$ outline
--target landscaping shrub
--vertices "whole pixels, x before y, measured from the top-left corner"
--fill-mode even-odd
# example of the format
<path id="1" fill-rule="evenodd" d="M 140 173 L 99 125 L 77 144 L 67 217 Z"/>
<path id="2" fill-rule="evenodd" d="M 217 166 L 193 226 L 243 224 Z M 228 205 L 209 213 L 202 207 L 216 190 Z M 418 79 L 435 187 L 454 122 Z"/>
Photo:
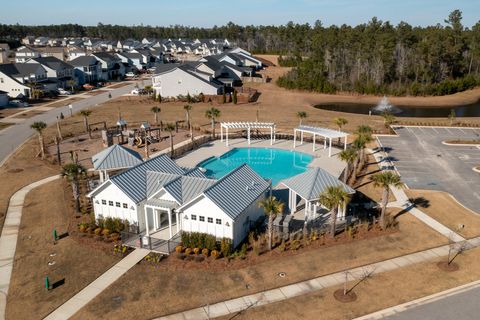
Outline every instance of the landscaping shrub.
<path id="1" fill-rule="evenodd" d="M 216 259 L 218 259 L 220 256 L 220 252 L 216 250 L 212 250 L 211 252 L 211 256 L 215 258 Z"/>
<path id="2" fill-rule="evenodd" d="M 110 234 L 110 230 L 106 228 L 102 230 L 102 235 L 104 236 L 108 236 Z"/>
<path id="3" fill-rule="evenodd" d="M 83 233 L 85 233 L 86 232 L 88 227 L 86 223 L 80 223 L 79 226 L 79 231 Z"/>
<path id="4" fill-rule="evenodd" d="M 200 255 L 201 249 L 196 247 L 196 248 L 193 249 L 194 254 L 198 255 L 199 253 Z"/>
<path id="5" fill-rule="evenodd" d="M 184 249 L 181 245 L 179 245 L 175 247 L 175 251 L 178 253 L 179 253 L 183 252 L 183 248 Z"/>
<path id="6" fill-rule="evenodd" d="M 100 235 L 102 231 L 102 229 L 103 228 L 99 227 L 95 229 L 94 232 L 95 235 Z"/>
<path id="7" fill-rule="evenodd" d="M 224 257 L 228 257 L 231 254 L 232 248 L 231 240 L 227 238 L 223 238 L 221 241 L 220 248 L 221 252 Z"/>
<path id="8" fill-rule="evenodd" d="M 281 244 L 278 246 L 280 247 L 278 247 L 281 252 L 286 251 L 286 245 L 285 240 L 282 240 Z"/>
<path id="9" fill-rule="evenodd" d="M 188 255 L 192 254 L 193 250 L 190 248 L 186 248 L 185 250 L 185 254 Z"/>
<path id="10" fill-rule="evenodd" d="M 216 238 L 213 236 L 205 233 L 193 232 L 182 232 L 181 239 L 182 244 L 184 247 L 197 248 L 206 248 L 210 250 L 212 250 L 216 249 Z"/>
<path id="11" fill-rule="evenodd" d="M 210 256 L 209 255 L 209 253 L 210 253 L 208 248 L 204 248 L 203 250 L 202 248 L 202 254 L 206 257 Z"/>
<path id="12" fill-rule="evenodd" d="M 292 241 L 292 242 L 290 246 L 290 250 L 296 251 L 297 250 L 301 247 L 301 243 L 300 240 L 296 240 Z"/>
<path id="13" fill-rule="evenodd" d="M 239 256 L 241 259 L 245 259 L 246 258 L 247 250 L 248 248 L 246 243 L 244 243 L 241 247 L 239 254 Z"/>

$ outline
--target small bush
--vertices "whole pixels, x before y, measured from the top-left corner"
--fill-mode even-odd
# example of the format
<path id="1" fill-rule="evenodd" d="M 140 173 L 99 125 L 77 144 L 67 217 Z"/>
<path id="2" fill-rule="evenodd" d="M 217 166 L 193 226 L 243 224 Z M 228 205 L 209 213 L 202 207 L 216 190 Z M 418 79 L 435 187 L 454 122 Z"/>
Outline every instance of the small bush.
<path id="1" fill-rule="evenodd" d="M 193 250 L 190 248 L 186 248 L 185 250 L 185 254 L 188 255 L 192 254 Z"/>
<path id="2" fill-rule="evenodd" d="M 201 249 L 199 248 L 194 248 L 193 250 L 194 254 L 198 255 L 199 254 L 201 253 Z"/>
<path id="3" fill-rule="evenodd" d="M 102 235 L 107 236 L 110 234 L 110 230 L 106 228 L 102 230 Z"/>
<path id="4" fill-rule="evenodd" d="M 212 250 L 211 252 L 211 256 L 215 258 L 216 259 L 218 259 L 220 256 L 220 252 L 216 250 Z"/>
<path id="5" fill-rule="evenodd" d="M 175 247 L 175 251 L 178 253 L 179 253 L 183 252 L 183 248 L 184 249 L 181 245 L 179 245 Z"/>
<path id="6" fill-rule="evenodd" d="M 278 246 L 280 247 L 278 247 L 281 252 L 286 251 L 286 245 L 285 240 L 282 240 L 281 244 Z"/>
<path id="7" fill-rule="evenodd" d="M 100 235 L 102 231 L 102 228 L 99 227 L 95 229 L 94 232 L 95 235 Z"/>
<path id="8" fill-rule="evenodd" d="M 239 254 L 239 256 L 241 259 L 245 259 L 246 257 L 247 252 L 247 248 L 248 248 L 246 243 L 244 243 L 241 247 Z"/>
<path id="9" fill-rule="evenodd" d="M 301 243 L 300 240 L 295 240 L 291 243 L 290 247 L 290 250 L 296 251 L 297 250 L 301 247 Z"/>
<path id="10" fill-rule="evenodd" d="M 209 253 L 210 253 L 208 248 L 204 248 L 203 250 L 202 248 L 202 254 L 206 257 L 210 256 L 209 255 Z"/>
<path id="11" fill-rule="evenodd" d="M 224 257 L 228 257 L 231 253 L 232 249 L 231 239 L 225 238 L 224 237 L 221 241 L 220 248 L 221 246 L 221 252 Z"/>

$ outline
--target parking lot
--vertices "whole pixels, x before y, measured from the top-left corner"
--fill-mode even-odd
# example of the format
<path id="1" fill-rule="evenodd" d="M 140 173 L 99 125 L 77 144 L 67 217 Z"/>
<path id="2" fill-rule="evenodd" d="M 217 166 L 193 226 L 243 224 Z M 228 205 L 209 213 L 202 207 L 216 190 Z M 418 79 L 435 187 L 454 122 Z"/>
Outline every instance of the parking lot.
<path id="1" fill-rule="evenodd" d="M 462 128 L 416 127 L 399 126 L 394 128 L 399 136 L 382 136 L 378 138 L 387 152 L 390 158 L 402 177 L 402 181 L 411 189 L 426 189 L 444 191 L 451 194 L 465 206 L 474 211 L 480 213 L 480 173 L 474 172 L 472 168 L 480 165 L 480 146 L 459 146 L 443 145 L 442 141 L 459 139 L 463 140 L 480 139 L 480 129 Z"/>

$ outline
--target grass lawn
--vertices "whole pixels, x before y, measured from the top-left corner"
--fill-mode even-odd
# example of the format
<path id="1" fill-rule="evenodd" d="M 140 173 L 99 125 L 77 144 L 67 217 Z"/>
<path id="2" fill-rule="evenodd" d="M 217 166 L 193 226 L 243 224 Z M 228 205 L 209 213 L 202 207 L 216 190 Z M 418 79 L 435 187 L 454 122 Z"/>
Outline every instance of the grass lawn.
<path id="1" fill-rule="evenodd" d="M 7 300 L 6 319 L 41 319 L 103 273 L 119 259 L 102 251 L 82 244 L 68 236 L 53 244 L 53 229 L 56 228 L 59 236 L 67 231 L 71 220 L 68 215 L 72 214 L 67 206 L 71 201 L 70 195 L 63 192 L 70 192 L 65 187 L 66 181 L 58 180 L 32 190 L 27 196 L 23 212 L 9 293 Z M 51 284 L 64 280 L 64 284 L 51 291 L 45 289 L 45 276 L 49 277 Z M 48 261 L 55 261 L 55 265 L 48 267 Z"/>
<path id="2" fill-rule="evenodd" d="M 222 320 L 233 319 L 237 320 L 260 319 L 350 319 L 422 297 L 476 280 L 480 277 L 480 270 L 477 266 L 480 262 L 480 247 L 466 252 L 454 260 L 461 266 L 458 271 L 448 273 L 440 270 L 436 265 L 435 261 L 417 264 L 384 273 L 380 273 L 359 284 L 354 290 L 358 297 L 357 301 L 346 304 L 337 301 L 333 296 L 334 291 L 344 287 L 339 286 L 321 290 L 314 293 L 300 296 L 294 298 L 248 310 L 241 313 L 233 314 L 215 319 Z M 358 280 L 349 283 L 349 287 L 353 286 Z"/>
<path id="3" fill-rule="evenodd" d="M 331 273 L 347 268 L 365 264 L 444 244 L 448 241 L 407 213 L 399 217 L 400 231 L 379 237 L 310 250 L 301 250 L 293 254 L 277 255 L 258 264 L 247 265 L 241 268 L 230 267 L 227 263 L 223 269 L 195 268 L 196 262 L 184 262 L 186 267 L 168 267 L 168 261 L 155 265 L 141 263 L 130 270 L 118 281 L 108 288 L 75 315 L 73 319 L 96 319 L 100 316 L 104 318 L 127 318 L 148 319 L 251 293 Z M 280 272 L 284 272 L 288 275 L 283 279 L 276 276 Z M 178 259 L 173 255 L 167 259 Z M 245 289 L 247 283 L 250 289 Z"/>
<path id="4" fill-rule="evenodd" d="M 422 211 L 443 224 L 447 227 L 453 230 L 457 229 L 460 224 L 466 226 L 458 232 L 469 239 L 480 235 L 480 216 L 467 209 L 462 206 L 447 193 L 438 191 L 418 190 L 414 190 L 406 189 L 406 193 L 409 198 L 420 199 L 425 202 L 425 205 L 419 205 L 418 208 Z"/>

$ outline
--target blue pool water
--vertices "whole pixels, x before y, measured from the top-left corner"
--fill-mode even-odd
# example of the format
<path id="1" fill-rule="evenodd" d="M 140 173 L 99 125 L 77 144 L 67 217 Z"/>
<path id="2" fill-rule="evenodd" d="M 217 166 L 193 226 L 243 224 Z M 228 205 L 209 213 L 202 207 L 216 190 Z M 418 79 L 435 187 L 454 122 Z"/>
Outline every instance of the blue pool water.
<path id="1" fill-rule="evenodd" d="M 271 179 L 274 186 L 278 184 L 281 180 L 297 175 L 306 171 L 308 164 L 312 161 L 313 156 L 304 153 L 270 148 L 235 148 L 219 157 L 210 158 L 197 165 L 207 170 L 205 175 L 219 179 L 234 169 L 245 163 L 251 167 L 261 176 L 266 179 Z"/>

